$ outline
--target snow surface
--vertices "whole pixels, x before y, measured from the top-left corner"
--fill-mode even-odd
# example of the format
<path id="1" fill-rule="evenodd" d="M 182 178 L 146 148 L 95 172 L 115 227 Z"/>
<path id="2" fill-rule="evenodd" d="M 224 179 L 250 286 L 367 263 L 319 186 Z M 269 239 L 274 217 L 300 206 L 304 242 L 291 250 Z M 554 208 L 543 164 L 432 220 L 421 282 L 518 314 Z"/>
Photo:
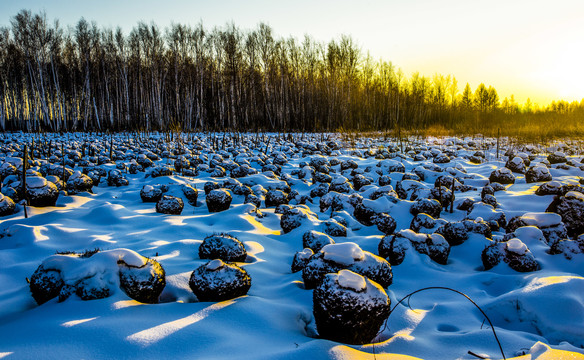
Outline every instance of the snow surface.
<path id="1" fill-rule="evenodd" d="M 261 208 L 262 217 L 256 215 L 251 204 L 243 205 L 244 195 L 234 195 L 231 208 L 211 215 L 204 204 L 205 196 L 201 191 L 198 207 L 187 203 L 181 215 L 172 216 L 155 213 L 154 204 L 141 202 L 139 193 L 144 185 L 168 184 L 168 194 L 182 198 L 181 184 L 189 184 L 201 189 L 206 181 L 225 181 L 203 174 L 193 177 L 175 175 L 153 178 L 139 174 L 125 174 L 130 186 L 110 187 L 102 180 L 92 194 L 60 195 L 55 207 L 40 208 L 28 207 L 27 219 L 21 206 L 17 213 L 0 219 L 0 359 L 236 359 L 473 359 L 468 350 L 494 359 L 502 356 L 483 315 L 462 296 L 444 290 L 421 291 L 397 306 L 373 345 L 351 346 L 317 338 L 312 311 L 312 291 L 304 289 L 301 274 L 290 272 L 293 255 L 302 249 L 302 233 L 319 225 L 311 222 L 284 235 L 274 209 Z M 532 273 L 517 273 L 503 263 L 488 271 L 482 270 L 480 253 L 490 241 L 473 232 L 462 245 L 452 247 L 447 265 L 436 264 L 427 256 L 409 251 L 402 264 L 393 267 L 393 284 L 385 289 L 393 306 L 406 295 L 423 287 L 442 286 L 462 291 L 480 305 L 492 321 L 508 359 L 584 359 L 584 254 L 575 254 L 572 260 L 550 254 L 539 229 L 524 226 L 513 234 L 529 247 L 542 269 Z M 84 301 L 74 296 L 59 304 L 56 298 L 38 307 L 32 297 L 26 280 L 43 261 L 55 261 L 57 251 L 81 252 L 97 248 L 103 249 L 77 277 L 114 265 L 123 249 L 123 260 L 139 265 L 145 256 L 158 260 L 165 269 L 167 283 L 158 304 L 141 304 L 120 291 L 105 299 Z M 198 302 L 188 285 L 191 272 L 209 261 L 198 258 L 197 251 L 205 236 L 220 232 L 231 233 L 244 243 L 249 257 L 241 265 L 253 279 L 247 296 L 218 303 Z M 480 191 L 493 170 L 504 166 L 506 159 L 495 157 L 496 139 L 453 138 L 448 146 L 442 138 L 429 138 L 422 142 L 411 138 L 411 147 L 429 155 L 450 150 L 458 153 L 447 167 L 467 169 L 463 183 L 477 187 L 477 191 L 456 192 L 456 204 L 466 198 L 480 199 Z M 518 174 L 516 183 L 495 194 L 506 219 L 532 212 L 543 213 L 554 196 L 535 196 L 535 187 Z M 357 248 L 377 254 L 377 247 L 383 235 L 375 226 L 361 226 L 352 219 L 350 211 L 337 211 L 334 215 L 350 218 L 347 238 L 335 237 L 335 242 L 352 251 L 328 251 L 350 261 L 360 257 Z M 274 136 L 268 142 L 251 135 L 253 142 L 232 146 L 246 152 L 251 166 L 260 172 L 262 167 L 251 159 L 266 149 L 270 156 L 281 148 L 288 160 L 281 168 L 287 174 L 312 158 L 287 151 L 295 145 Z M 340 160 L 355 160 L 377 184 L 379 159 L 358 157 L 366 150 L 399 146 L 389 141 L 360 138 L 350 145 L 338 137 Z M 397 221 L 397 231 L 409 229 L 411 201 L 403 200 L 396 204 L 377 201 Z M 286 182 L 258 174 L 240 178 L 241 183 L 268 189 L 285 188 Z M 576 184 L 584 172 L 577 166 L 568 170 L 551 167 L 554 182 Z M 432 164 L 432 158 L 416 163 L 410 155 L 390 161 L 403 164 L 407 173 L 426 165 L 446 170 L 446 164 Z M 53 143 L 65 142 L 80 149 L 89 134 L 75 134 L 53 139 Z M 486 153 L 486 162 L 476 165 L 466 160 L 478 149 L 465 145 L 472 140 Z M 468 217 L 489 219 L 496 214 L 489 206 L 479 204 Z M 302 195 L 310 194 L 310 178 L 301 181 L 293 176 L 289 184 Z M 443 210 L 441 219 L 459 222 L 468 214 L 455 208 L 454 214 Z M 419 184 L 430 189 L 441 172 L 422 170 L 427 178 Z M 532 164 L 545 162 L 546 147 L 535 144 L 529 152 L 538 155 Z M 306 204 L 322 221 L 332 217 L 319 211 L 318 197 Z M 31 140 L 27 135 L 2 134 L 8 141 L 22 144 Z M 212 150 L 209 135 L 197 134 L 203 141 L 203 154 Z M 0 151 L 0 159 L 21 166 L 22 161 Z M 304 142 L 314 144 L 323 136 L 317 134 Z M 392 185 L 401 180 L 402 174 L 392 173 Z M 142 152 L 136 140 L 129 154 Z M 158 165 L 168 164 L 173 159 L 164 158 L 154 162 Z M 582 154 L 567 157 L 579 165 Z M 500 240 L 505 234 L 504 229 L 492 235 Z M 99 165 L 110 171 L 116 164 Z M 340 164 L 331 167 L 340 175 Z M 501 139 L 501 155 L 507 144 Z M 88 138 L 97 145 L 101 139 Z M 350 179 L 350 170 L 341 174 Z"/>

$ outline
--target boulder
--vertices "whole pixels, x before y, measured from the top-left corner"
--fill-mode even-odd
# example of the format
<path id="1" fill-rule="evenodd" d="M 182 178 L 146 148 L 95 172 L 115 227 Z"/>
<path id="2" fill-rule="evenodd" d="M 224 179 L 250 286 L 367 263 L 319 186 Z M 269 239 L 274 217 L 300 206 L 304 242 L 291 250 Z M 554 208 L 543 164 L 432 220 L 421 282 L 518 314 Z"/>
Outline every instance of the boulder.
<path id="1" fill-rule="evenodd" d="M 251 286 L 251 278 L 246 270 L 234 264 L 226 263 L 219 259 L 215 259 L 203 264 L 192 272 L 189 282 L 190 288 L 197 297 L 199 301 L 205 302 L 210 301 L 216 302 L 223 301 L 246 295 Z"/>

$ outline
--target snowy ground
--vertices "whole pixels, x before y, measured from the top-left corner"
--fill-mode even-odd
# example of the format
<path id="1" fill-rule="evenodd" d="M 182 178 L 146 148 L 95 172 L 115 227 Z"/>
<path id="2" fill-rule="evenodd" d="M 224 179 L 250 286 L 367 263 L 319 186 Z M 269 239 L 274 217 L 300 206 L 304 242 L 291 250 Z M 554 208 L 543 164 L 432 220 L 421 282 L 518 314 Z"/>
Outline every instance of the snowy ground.
<path id="1" fill-rule="evenodd" d="M 475 359 L 468 351 L 490 358 L 502 358 L 491 329 L 478 309 L 462 296 L 446 290 L 430 290 L 418 293 L 395 309 L 374 344 L 348 345 L 318 338 L 312 312 L 312 290 L 304 289 L 301 272 L 291 273 L 292 256 L 302 249 L 302 235 L 310 229 L 323 230 L 319 222 L 329 219 L 332 211 L 320 212 L 318 196 L 306 204 L 319 218 L 284 234 L 274 208 L 259 207 L 264 217 L 257 216 L 254 205 L 244 204 L 244 195 L 234 195 L 229 210 L 210 214 L 205 203 L 204 182 L 222 182 L 229 177 L 211 177 L 209 172 L 201 171 L 195 176 L 172 175 L 152 178 L 148 171 L 125 175 L 129 186 L 108 186 L 105 177 L 92 193 L 60 194 L 55 207 L 28 207 L 28 219 L 19 205 L 17 213 L 0 219 L 0 359 L 160 358 L 237 359 L 331 359 L 372 358 L 383 359 Z M 574 254 L 570 260 L 562 254 L 550 255 L 538 229 L 515 233 L 534 255 L 541 269 L 533 272 L 515 272 L 504 262 L 485 272 L 480 256 L 489 239 L 474 233 L 462 245 L 452 246 L 447 265 L 440 265 L 426 256 L 410 250 L 401 265 L 393 265 L 393 283 L 386 290 L 393 306 L 407 294 L 424 287 L 450 287 L 468 295 L 485 311 L 494 325 L 506 357 L 524 359 L 584 359 L 584 254 Z M 97 248 L 104 250 L 125 248 L 159 261 L 166 271 L 166 285 L 158 304 L 140 304 L 119 290 L 105 299 L 84 301 L 74 295 L 60 303 L 56 298 L 38 306 L 32 297 L 26 280 L 47 257 L 63 251 L 81 252 Z M 468 145 L 469 140 L 430 139 L 424 144 L 407 144 L 413 151 L 396 158 L 397 147 L 389 141 L 362 139 L 350 145 L 335 137 L 339 150 L 323 149 L 326 159 L 353 160 L 377 186 L 381 160 L 364 152 L 388 150 L 383 156 L 405 166 L 406 173 L 430 163 L 441 153 L 451 151 L 451 162 L 435 164 L 477 189 L 456 193 L 454 212 L 442 211 L 440 218 L 450 221 L 460 221 L 469 214 L 455 208 L 467 197 L 478 201 L 492 171 L 505 165 L 507 145 L 502 145 L 501 158 L 496 160 L 494 140 Z M 221 232 L 231 233 L 244 243 L 249 257 L 241 265 L 253 279 L 248 295 L 219 303 L 199 302 L 187 284 L 192 271 L 209 260 L 199 259 L 198 248 L 205 236 Z M 227 143 L 220 152 L 225 160 L 245 159 L 260 173 L 237 179 L 242 183 L 259 184 L 267 189 L 285 180 L 300 195 L 308 195 L 315 186 L 310 177 L 262 174 L 258 156 L 268 163 L 280 156 L 282 174 L 289 174 L 316 156 L 313 147 L 322 137 L 262 140 L 251 135 L 238 143 Z M 154 164 L 173 164 L 173 153 L 186 149 L 194 156 L 212 153 L 212 140 L 205 136 L 179 144 L 143 140 L 130 143 L 125 134 L 114 141 L 114 156 L 127 165 L 143 147 L 159 148 L 161 159 Z M 541 183 L 527 184 L 522 174 L 515 173 L 516 183 L 494 194 L 506 219 L 529 212 L 544 212 L 553 199 L 553 195 L 538 196 L 533 193 Z M 515 148 L 534 157 L 532 164 L 544 162 L 549 151 L 562 150 L 576 166 L 548 166 L 554 181 L 576 185 L 583 173 L 579 166 L 583 157 L 574 145 L 555 144 L 551 150 L 541 147 Z M 347 220 L 347 237 L 332 237 L 336 243 L 354 242 L 364 250 L 378 255 L 378 245 L 383 236 L 376 226 L 362 226 L 348 210 L 336 213 Z M 182 215 L 157 214 L 154 203 L 142 203 L 139 192 L 147 184 L 168 184 L 170 194 L 185 199 Z M 408 211 L 414 202 L 403 199 L 396 203 L 380 203 L 397 222 L 396 232 L 409 228 L 413 215 Z M 4 150 L 0 158 L 19 156 L 17 146 L 31 137 L 5 134 Z M 187 203 L 180 184 L 194 184 L 200 190 L 197 206 Z M 79 151 L 89 136 L 80 134 L 67 140 L 66 147 Z M 487 147 L 485 163 L 472 164 L 468 156 Z M 433 189 L 435 178 L 448 172 L 426 171 L 425 186 Z M 102 155 L 109 156 L 109 137 L 94 145 Z M 342 174 L 351 181 L 351 169 L 342 171 L 340 165 L 332 165 L 331 177 Z M 388 172 L 394 189 L 404 173 Z M 413 161 L 415 151 L 427 150 L 427 160 Z M 493 239 L 502 239 L 505 229 L 493 232 Z M 106 170 L 115 169 L 116 163 L 99 165 Z M 493 209 L 479 214 L 489 216 Z M 54 145 L 65 139 L 54 138 Z"/>

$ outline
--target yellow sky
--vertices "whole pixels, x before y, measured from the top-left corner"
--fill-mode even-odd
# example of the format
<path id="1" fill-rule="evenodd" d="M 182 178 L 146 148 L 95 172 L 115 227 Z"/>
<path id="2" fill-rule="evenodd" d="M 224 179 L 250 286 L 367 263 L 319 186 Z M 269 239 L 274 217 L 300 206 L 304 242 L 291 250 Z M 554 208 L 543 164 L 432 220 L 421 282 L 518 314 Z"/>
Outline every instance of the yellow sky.
<path id="1" fill-rule="evenodd" d="M 153 21 L 163 28 L 172 22 L 196 24 L 201 20 L 206 27 L 221 26 L 231 21 L 243 29 L 253 28 L 260 22 L 267 22 L 278 35 L 302 39 L 306 33 L 321 41 L 328 41 L 343 34 L 350 35 L 360 46 L 364 54 L 369 51 L 373 57 L 390 61 L 408 75 L 416 71 L 431 78 L 435 73 L 456 76 L 461 91 L 467 81 L 474 90 L 481 82 L 495 87 L 501 99 L 512 94 L 522 104 L 528 97 L 534 102 L 545 104 L 560 99 L 581 101 L 584 97 L 584 0 L 578 0 L 346 0 L 185 0 L 161 1 L 157 0 L 127 1 L 104 0 L 91 2 L 74 0 L 1 0 L 0 25 L 8 25 L 10 17 L 23 8 L 35 11 L 45 10 L 49 19 L 59 18 L 63 25 L 72 25 L 82 16 L 103 26 L 120 26 L 128 32 L 139 20 Z"/>

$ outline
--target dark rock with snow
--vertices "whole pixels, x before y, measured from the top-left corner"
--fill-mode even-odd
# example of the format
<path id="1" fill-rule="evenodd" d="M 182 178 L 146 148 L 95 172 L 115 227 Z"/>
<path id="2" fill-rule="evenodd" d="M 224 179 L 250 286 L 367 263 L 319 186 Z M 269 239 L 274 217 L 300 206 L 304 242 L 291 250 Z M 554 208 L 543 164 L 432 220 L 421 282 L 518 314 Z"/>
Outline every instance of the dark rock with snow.
<path id="1" fill-rule="evenodd" d="M 292 263 L 291 268 L 292 273 L 295 273 L 302 270 L 306 265 L 308 262 L 310 258 L 314 253 L 312 249 L 308 248 L 306 248 L 301 251 L 295 253 Z"/>
<path id="2" fill-rule="evenodd" d="M 357 169 L 358 167 L 358 165 L 356 161 L 349 159 L 350 160 L 341 161 L 340 166 L 341 164 L 341 170 L 353 169 Z"/>
<path id="3" fill-rule="evenodd" d="M 469 233 L 476 233 L 484 236 L 489 239 L 492 237 L 492 233 L 490 225 L 482 219 L 475 220 L 464 220 L 456 222 L 449 222 L 438 228 L 436 232 L 444 236 L 444 237 L 451 246 L 456 246 L 465 242 L 469 237 Z"/>
<path id="4" fill-rule="evenodd" d="M 342 224 L 341 224 L 334 219 L 330 219 L 323 222 L 324 228 L 324 232 L 329 235 L 331 236 L 340 237 L 346 237 L 347 235 L 347 227 Z"/>
<path id="5" fill-rule="evenodd" d="M 329 186 L 331 186 L 327 183 L 320 183 L 313 187 L 310 192 L 310 195 L 312 198 L 317 197 L 321 197 L 325 195 L 329 192 Z"/>
<path id="6" fill-rule="evenodd" d="M 313 293 L 313 312 L 317 330 L 321 338 L 349 344 L 363 344 L 371 342 L 390 313 L 390 300 L 381 286 L 367 278 L 348 270 L 342 270 L 336 274 L 327 274 Z"/>
<path id="7" fill-rule="evenodd" d="M 208 195 L 211 191 L 216 189 L 220 189 L 221 187 L 218 183 L 210 181 L 209 181 L 205 183 L 203 187 L 205 194 Z"/>
<path id="8" fill-rule="evenodd" d="M 550 153 L 547 157 L 547 161 L 548 160 L 550 164 L 566 163 L 567 161 L 567 159 L 564 153 L 560 152 L 556 152 L 551 154 Z"/>
<path id="9" fill-rule="evenodd" d="M 455 207 L 459 210 L 466 211 L 467 211 L 471 209 L 475 202 L 476 201 L 470 198 L 466 198 Z"/>
<path id="10" fill-rule="evenodd" d="M 16 206 L 13 200 L 9 197 L 4 195 L 5 194 L 0 193 L 0 217 L 11 215 L 15 213 Z"/>
<path id="11" fill-rule="evenodd" d="M 160 198 L 156 204 L 156 212 L 164 214 L 176 215 L 180 215 L 184 207 L 184 203 L 182 199 L 169 195 L 165 195 Z"/>
<path id="12" fill-rule="evenodd" d="M 502 261 L 508 264 L 509 267 L 518 272 L 530 272 L 539 270 L 540 267 L 532 253 L 522 241 L 516 238 L 512 238 L 504 242 L 493 242 L 483 250 L 481 257 L 485 270 L 488 270 L 499 264 Z"/>
<path id="13" fill-rule="evenodd" d="M 67 192 L 70 194 L 76 194 L 82 192 L 92 192 L 93 180 L 87 175 L 83 174 L 79 171 L 75 171 L 69 178 L 67 182 Z"/>
<path id="14" fill-rule="evenodd" d="M 410 213 L 415 216 L 419 213 L 424 213 L 429 215 L 435 218 L 439 218 L 442 209 L 441 205 L 439 201 L 434 199 L 419 199 L 412 205 L 410 209 Z"/>
<path id="15" fill-rule="evenodd" d="M 416 233 L 411 230 L 407 229 L 394 234 L 383 237 L 378 245 L 378 251 L 381 257 L 385 258 L 394 266 L 402 263 L 406 255 L 407 251 L 411 248 L 415 249 L 418 253 L 427 255 L 435 262 L 446 265 L 450 251 L 450 246 L 443 236 L 437 233 L 431 234 L 426 234 Z"/>
<path id="16" fill-rule="evenodd" d="M 197 206 L 198 193 L 198 189 L 195 188 L 189 184 L 182 184 L 181 189 L 189 204 L 193 206 Z"/>
<path id="17" fill-rule="evenodd" d="M 149 175 L 153 178 L 164 176 L 169 176 L 173 175 L 173 168 L 167 165 L 163 165 L 161 166 L 157 166 L 153 167 Z"/>
<path id="18" fill-rule="evenodd" d="M 527 183 L 533 183 L 537 182 L 550 181 L 552 180 L 552 176 L 547 167 L 543 165 L 539 164 L 531 167 L 525 172 L 525 178 Z"/>
<path id="19" fill-rule="evenodd" d="M 214 189 L 209 192 L 206 197 L 206 202 L 208 210 L 211 213 L 216 212 L 220 212 L 229 209 L 230 205 L 232 201 L 232 195 L 228 190 L 224 189 Z"/>
<path id="20" fill-rule="evenodd" d="M 302 238 L 303 242 L 303 248 L 309 248 L 315 253 L 321 250 L 325 246 L 330 244 L 334 244 L 335 242 L 329 235 L 313 230 L 311 230 L 304 233 Z"/>
<path id="21" fill-rule="evenodd" d="M 242 242 L 235 237 L 229 234 L 215 234 L 206 237 L 199 247 L 198 253 L 200 259 L 220 259 L 226 262 L 241 262 L 245 261 L 247 254 L 246 250 Z"/>
<path id="22" fill-rule="evenodd" d="M 505 167 L 512 171 L 513 172 L 522 174 L 526 172 L 526 165 L 521 157 L 517 156 L 516 156 L 511 159 L 511 158 L 506 162 Z"/>
<path id="23" fill-rule="evenodd" d="M 357 221 L 366 226 L 372 226 L 376 220 L 377 216 L 379 215 L 374 208 L 373 208 L 366 203 L 360 203 L 355 206 L 354 210 L 353 215 Z"/>
<path id="24" fill-rule="evenodd" d="M 435 187 L 430 190 L 430 198 L 438 200 L 443 208 L 447 208 L 450 204 L 455 198 L 455 197 L 452 191 L 448 188 L 444 186 L 439 186 L 441 187 Z"/>
<path id="25" fill-rule="evenodd" d="M 550 248 L 549 253 L 554 255 L 559 254 L 563 254 L 566 259 L 571 260 L 575 255 L 580 254 L 584 254 L 584 240 L 582 237 L 578 237 L 576 240 L 564 239 L 558 241 L 552 244 Z"/>
<path id="26" fill-rule="evenodd" d="M 563 222 L 566 226 L 569 236 L 574 237 L 584 233 L 584 194 L 574 191 L 570 191 L 564 196 L 556 196 L 545 212 L 554 212 L 560 215 Z"/>
<path id="27" fill-rule="evenodd" d="M 493 208 L 497 208 L 499 205 L 495 196 L 494 195 L 486 194 L 482 197 L 482 199 L 483 203 L 487 204 L 493 207 Z"/>
<path id="28" fill-rule="evenodd" d="M 383 175 L 379 177 L 378 182 L 379 186 L 383 186 L 390 185 L 391 183 L 391 177 L 388 175 Z"/>
<path id="29" fill-rule="evenodd" d="M 75 293 L 83 300 L 101 299 L 109 296 L 115 292 L 118 285 L 128 296 L 140 302 L 155 303 L 165 286 L 165 271 L 157 261 L 140 256 L 139 254 L 127 249 L 116 249 L 105 251 L 88 251 L 82 254 L 68 253 L 54 255 L 44 260 L 31 277 L 30 284 L 30 290 L 33 297 L 39 305 L 56 297 L 62 302 Z"/>
<path id="30" fill-rule="evenodd" d="M 142 201 L 145 202 L 157 202 L 162 198 L 163 192 L 161 187 L 159 186 L 144 185 L 140 191 L 140 196 Z"/>
<path id="31" fill-rule="evenodd" d="M 489 177 L 489 181 L 492 182 L 497 182 L 501 184 L 514 184 L 515 182 L 515 178 L 510 169 L 504 167 L 504 168 L 497 169 L 492 172 Z"/>
<path id="32" fill-rule="evenodd" d="M 384 259 L 369 252 L 362 250 L 356 243 L 347 242 L 327 245 L 312 256 L 302 271 L 302 275 L 306 289 L 310 289 L 315 288 L 322 279 L 326 273 L 334 273 L 344 269 L 348 269 L 368 278 L 378 283 L 383 287 L 387 287 L 392 284 L 393 275 L 390 264 Z"/>
<path id="33" fill-rule="evenodd" d="M 337 178 L 333 179 L 330 185 L 329 190 L 331 192 L 345 193 L 349 193 L 353 191 L 353 187 L 352 185 L 348 180 L 348 179 L 342 176 L 338 176 Z"/>
<path id="34" fill-rule="evenodd" d="M 541 230 L 546 240 L 547 244 L 551 246 L 558 241 L 567 238 L 568 234 L 567 229 L 560 215 L 550 212 L 545 213 L 541 212 L 530 212 L 522 215 L 511 218 L 507 224 L 506 231 L 508 234 L 513 232 L 517 229 L 524 226 L 536 226 Z"/>
<path id="35" fill-rule="evenodd" d="M 28 176 L 26 179 L 26 193 L 29 205 L 37 207 L 55 206 L 59 193 L 56 185 L 51 182 L 40 176 Z"/>
<path id="36" fill-rule="evenodd" d="M 397 224 L 394 218 L 390 215 L 386 213 L 378 213 L 373 220 L 373 222 L 377 227 L 379 231 L 386 235 L 392 234 L 395 230 L 397 226 Z"/>
<path id="37" fill-rule="evenodd" d="M 332 178 L 329 174 L 325 174 L 320 172 L 315 172 L 312 178 L 312 180 L 315 184 L 316 182 L 321 183 L 325 183 L 329 184 L 332 182 Z"/>
<path id="38" fill-rule="evenodd" d="M 446 154 L 441 153 L 441 154 L 436 155 L 433 160 L 434 163 L 438 164 L 442 164 L 447 163 L 451 161 L 450 157 Z"/>
<path id="39" fill-rule="evenodd" d="M 554 181 L 550 181 L 541 185 L 536 189 L 535 194 L 539 196 L 552 195 L 556 195 L 560 194 L 562 186 L 561 183 Z"/>
<path id="40" fill-rule="evenodd" d="M 288 198 L 288 194 L 280 190 L 274 189 L 276 190 L 269 190 L 266 194 L 265 199 L 265 203 L 266 207 L 276 207 L 279 205 L 284 204 L 288 204 L 289 200 Z"/>
<path id="41" fill-rule="evenodd" d="M 246 195 L 244 202 L 246 204 L 252 204 L 256 206 L 258 209 L 261 205 L 261 198 L 256 195 L 252 193 L 253 194 L 250 194 Z"/>
<path id="42" fill-rule="evenodd" d="M 251 286 L 251 278 L 247 272 L 242 268 L 234 264 L 226 263 L 219 259 L 215 259 L 203 264 L 192 272 L 189 282 L 190 288 L 197 297 L 199 301 L 206 302 L 210 301 L 215 302 L 223 301 L 246 295 Z"/>
<path id="43" fill-rule="evenodd" d="M 284 233 L 287 233 L 301 226 L 303 222 L 307 221 L 311 218 L 315 218 L 312 213 L 308 210 L 300 207 L 295 207 L 288 210 L 281 215 L 280 221 L 280 225 Z"/>
<path id="44" fill-rule="evenodd" d="M 286 204 L 281 204 L 277 206 L 276 207 L 274 211 L 275 214 L 283 214 L 290 209 L 294 208 L 293 207 L 292 205 Z"/>
<path id="45" fill-rule="evenodd" d="M 372 179 L 360 174 L 358 174 L 353 177 L 353 184 L 354 188 L 358 191 L 360 189 L 364 186 L 369 185 L 373 183 Z"/>
<path id="46" fill-rule="evenodd" d="M 120 287 L 130 298 L 143 303 L 156 303 L 166 284 L 165 276 L 165 272 L 160 263 L 153 259 L 147 259 L 145 264 L 141 266 L 135 266 L 122 262 L 119 269 Z"/>
<path id="47" fill-rule="evenodd" d="M 107 182 L 109 187 L 110 186 L 117 186 L 115 187 L 125 186 L 129 185 L 129 182 L 126 177 L 124 177 L 120 171 L 116 169 L 113 169 L 108 172 Z"/>

